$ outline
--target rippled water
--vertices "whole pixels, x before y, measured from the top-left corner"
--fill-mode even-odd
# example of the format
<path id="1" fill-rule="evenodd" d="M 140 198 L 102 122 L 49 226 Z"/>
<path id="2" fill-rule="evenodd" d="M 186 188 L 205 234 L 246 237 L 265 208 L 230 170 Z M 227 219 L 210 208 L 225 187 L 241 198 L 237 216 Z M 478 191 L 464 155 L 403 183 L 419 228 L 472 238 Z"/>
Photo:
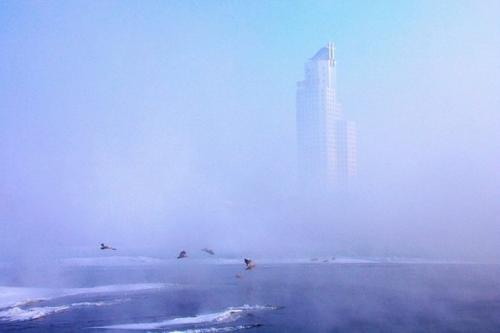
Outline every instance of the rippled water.
<path id="1" fill-rule="evenodd" d="M 245 271 L 240 263 L 215 264 L 186 261 L 147 261 L 116 265 L 103 264 L 65 265 L 49 278 L 27 279 L 20 270 L 2 268 L 0 280 L 0 331 L 47 332 L 229 332 L 233 331 L 264 332 L 417 332 L 440 331 L 473 332 L 500 332 L 500 266 L 495 265 L 427 263 L 325 263 L 321 261 L 308 263 L 259 263 L 253 271 Z"/>

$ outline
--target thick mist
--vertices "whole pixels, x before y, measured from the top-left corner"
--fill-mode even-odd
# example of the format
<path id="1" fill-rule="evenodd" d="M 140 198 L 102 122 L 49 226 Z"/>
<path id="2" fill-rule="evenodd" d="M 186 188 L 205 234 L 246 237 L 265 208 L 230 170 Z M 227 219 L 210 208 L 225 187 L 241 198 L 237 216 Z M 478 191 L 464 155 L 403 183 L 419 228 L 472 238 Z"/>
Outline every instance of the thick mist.
<path id="1" fill-rule="evenodd" d="M 93 255 L 102 241 L 118 247 L 121 254 L 174 257 L 180 249 L 214 248 L 223 256 L 308 257 L 317 255 L 386 256 L 483 261 L 496 261 L 500 252 L 500 175 L 500 94 L 500 5 L 496 2 L 359 2 L 152 2 L 57 2 L 44 3 L 7 1 L 0 3 L 0 260 Z M 301 194 L 297 185 L 295 114 L 296 82 L 302 79 L 304 62 L 329 41 L 335 41 L 337 58 L 337 94 L 345 113 L 358 124 L 358 175 L 347 191 L 326 197 Z"/>

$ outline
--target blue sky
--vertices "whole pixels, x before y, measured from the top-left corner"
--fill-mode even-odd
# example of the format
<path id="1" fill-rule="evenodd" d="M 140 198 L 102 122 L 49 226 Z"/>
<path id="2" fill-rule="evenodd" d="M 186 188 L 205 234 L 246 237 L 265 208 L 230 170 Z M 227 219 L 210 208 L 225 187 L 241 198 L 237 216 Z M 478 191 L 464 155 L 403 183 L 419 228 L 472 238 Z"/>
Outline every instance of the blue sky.
<path id="1" fill-rule="evenodd" d="M 154 1 L 71 1 L 34 2 L 4 1 L 0 5 L 0 160 L 0 189 L 3 235 L 24 235 L 35 224 L 47 225 L 50 240 L 63 229 L 71 241 L 74 231 L 116 233 L 126 220 L 131 229 L 153 220 L 150 230 L 178 229 L 173 220 L 196 220 L 200 218 L 185 213 L 194 197 L 207 204 L 198 210 L 209 220 L 265 221 L 270 217 L 228 211 L 221 203 L 250 202 L 256 197 L 281 197 L 293 189 L 295 170 L 295 85 L 302 78 L 304 62 L 330 40 L 337 46 L 338 95 L 347 116 L 357 122 L 359 131 L 359 182 L 363 188 L 363 201 L 379 207 L 374 220 L 367 216 L 353 218 L 351 233 L 381 234 L 377 240 L 390 238 L 398 249 L 400 239 L 425 239 L 434 234 L 448 237 L 451 250 L 467 234 L 474 244 L 486 240 L 478 254 L 499 252 L 493 234 L 499 233 L 496 202 L 499 192 L 499 136 L 500 46 L 499 3 L 495 1 Z M 31 239 L 27 234 L 16 240 Z"/>

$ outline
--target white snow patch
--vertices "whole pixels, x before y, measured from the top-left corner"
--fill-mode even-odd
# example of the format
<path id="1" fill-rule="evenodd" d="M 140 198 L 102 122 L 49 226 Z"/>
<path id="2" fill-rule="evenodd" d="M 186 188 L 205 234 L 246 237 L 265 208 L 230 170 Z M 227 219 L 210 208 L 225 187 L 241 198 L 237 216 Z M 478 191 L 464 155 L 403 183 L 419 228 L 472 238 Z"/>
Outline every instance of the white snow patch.
<path id="1" fill-rule="evenodd" d="M 242 330 L 258 327 L 262 325 L 255 324 L 251 324 L 249 325 L 228 326 L 226 327 L 213 327 L 194 329 L 180 330 L 170 331 L 167 333 L 211 333 L 228 332 L 232 332 Z"/>
<path id="2" fill-rule="evenodd" d="M 101 329 L 134 330 L 150 330 L 166 328 L 170 326 L 185 325 L 194 325 L 207 323 L 216 324 L 233 322 L 239 319 L 244 313 L 253 311 L 272 310 L 280 309 L 276 306 L 262 305 L 244 305 L 237 307 L 231 307 L 221 312 L 211 313 L 188 317 L 182 317 L 156 322 L 123 324 L 100 327 L 94 327 Z M 180 332 L 219 332 L 214 329 L 225 329 L 223 328 L 200 328 Z"/>
<path id="3" fill-rule="evenodd" d="M 32 303 L 61 297 L 88 294 L 102 294 L 122 292 L 131 292 L 165 288 L 169 286 L 178 286 L 172 284 L 172 285 L 160 283 L 144 283 L 142 284 L 132 284 L 110 285 L 82 288 L 59 288 L 61 289 L 39 288 L 12 287 L 0 286 L 0 309 L 25 305 Z"/>
<path id="4" fill-rule="evenodd" d="M 0 311 L 0 321 L 21 321 L 32 320 L 41 318 L 57 313 L 69 310 L 69 309 L 74 308 L 106 306 L 117 304 L 126 301 L 122 299 L 107 302 L 103 301 L 97 302 L 84 302 L 74 303 L 66 305 L 57 306 L 35 307 L 30 308 L 12 307 L 2 311 Z"/>

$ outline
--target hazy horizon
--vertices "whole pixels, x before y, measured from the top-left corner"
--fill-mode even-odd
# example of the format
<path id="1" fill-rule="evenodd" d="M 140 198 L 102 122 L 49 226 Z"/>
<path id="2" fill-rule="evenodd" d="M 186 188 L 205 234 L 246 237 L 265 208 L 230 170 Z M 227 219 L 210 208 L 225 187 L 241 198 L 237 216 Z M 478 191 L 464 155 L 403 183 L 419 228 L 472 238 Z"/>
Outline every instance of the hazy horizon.
<path id="1" fill-rule="evenodd" d="M 142 2 L 53 1 L 44 3 L 3 1 L 0 6 L 0 259 L 82 255 L 103 241 L 119 247 L 119 254 L 174 255 L 179 248 L 198 249 L 208 246 L 225 253 L 251 253 L 271 255 L 325 255 L 426 257 L 499 262 L 500 249 L 500 23 L 500 3 L 495 1 L 388 1 L 200 2 L 196 1 Z M 304 63 L 329 41 L 336 43 L 337 96 L 347 117 L 358 124 L 358 174 L 348 193 L 321 199 L 307 198 L 297 188 L 295 103 L 296 83 L 303 79 Z"/>

